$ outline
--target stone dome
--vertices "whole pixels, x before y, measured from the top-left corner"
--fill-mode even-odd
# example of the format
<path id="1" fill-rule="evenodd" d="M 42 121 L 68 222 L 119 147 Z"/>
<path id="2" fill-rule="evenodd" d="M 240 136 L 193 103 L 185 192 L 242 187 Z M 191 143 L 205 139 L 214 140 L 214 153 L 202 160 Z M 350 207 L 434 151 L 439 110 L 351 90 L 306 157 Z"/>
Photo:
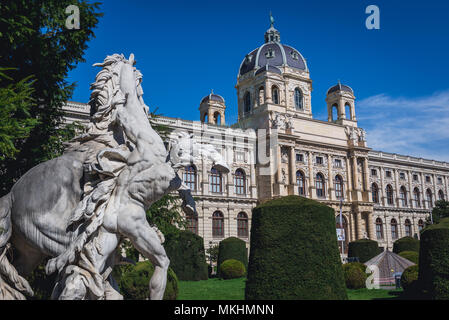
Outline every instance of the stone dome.
<path id="1" fill-rule="evenodd" d="M 354 95 L 354 92 L 352 88 L 346 85 L 344 85 L 340 83 L 338 83 L 338 84 L 328 89 L 327 94 L 329 94 L 338 91 L 345 91 L 350 93 Z"/>
<path id="2" fill-rule="evenodd" d="M 212 101 L 214 101 L 219 102 L 224 104 L 225 102 L 224 98 L 222 96 L 212 93 L 210 93 L 210 94 L 206 96 L 201 100 L 201 104 L 205 102 Z"/>
<path id="3" fill-rule="evenodd" d="M 279 70 L 279 67 L 286 66 L 304 71 L 308 71 L 306 61 L 299 51 L 292 47 L 280 43 L 280 33 L 273 26 L 273 20 L 272 24 L 265 34 L 265 43 L 260 47 L 247 54 L 241 64 L 239 72 L 239 77 L 251 71 L 255 71 L 256 73 L 262 68 L 269 71 L 275 70 Z"/>

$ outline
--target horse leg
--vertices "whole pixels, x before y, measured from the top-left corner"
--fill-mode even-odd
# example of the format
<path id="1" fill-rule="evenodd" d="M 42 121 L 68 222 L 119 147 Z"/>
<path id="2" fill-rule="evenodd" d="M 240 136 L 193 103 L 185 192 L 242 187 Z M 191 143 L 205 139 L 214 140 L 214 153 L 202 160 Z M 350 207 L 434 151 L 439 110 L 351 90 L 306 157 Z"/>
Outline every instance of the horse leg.
<path id="1" fill-rule="evenodd" d="M 167 256 L 159 238 L 155 230 L 148 224 L 143 207 L 131 201 L 129 201 L 126 205 L 122 207 L 119 213 L 117 224 L 120 233 L 129 238 L 135 247 L 142 255 L 153 263 L 155 270 L 149 284 L 150 294 L 150 300 L 162 300 L 165 291 L 167 276 L 167 272 L 170 262 Z"/>

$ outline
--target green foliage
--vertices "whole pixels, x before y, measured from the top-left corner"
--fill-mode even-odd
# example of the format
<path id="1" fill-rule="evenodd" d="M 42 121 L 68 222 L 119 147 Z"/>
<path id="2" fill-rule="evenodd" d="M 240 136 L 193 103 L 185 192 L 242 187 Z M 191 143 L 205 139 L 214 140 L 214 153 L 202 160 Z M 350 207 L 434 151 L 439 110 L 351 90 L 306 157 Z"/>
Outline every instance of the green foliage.
<path id="1" fill-rule="evenodd" d="M 363 264 L 355 262 L 356 263 L 348 263 L 343 265 L 343 269 L 345 282 L 347 288 L 350 289 L 360 289 L 365 287 L 366 285 L 367 274 L 365 272 L 366 266 L 365 268 Z"/>
<path id="2" fill-rule="evenodd" d="M 376 241 L 368 239 L 361 239 L 349 243 L 348 250 L 348 257 L 359 257 L 359 262 L 364 263 L 376 256 L 381 252 Z"/>
<path id="3" fill-rule="evenodd" d="M 244 265 L 241 261 L 233 259 L 228 259 L 223 262 L 220 266 L 219 271 L 220 269 L 220 277 L 226 280 L 227 279 L 231 279 L 240 278 L 244 276 L 246 272 L 246 269 Z"/>
<path id="4" fill-rule="evenodd" d="M 419 252 L 419 244 L 420 244 L 419 240 L 412 237 L 404 237 L 397 240 L 393 243 L 393 252 L 397 254 L 398 254 L 404 251 L 410 251 Z"/>
<path id="5" fill-rule="evenodd" d="M 14 159 L 19 151 L 17 148 L 18 141 L 26 139 L 29 135 L 32 128 L 38 124 L 38 120 L 31 117 L 30 110 L 33 103 L 32 92 L 33 94 L 33 82 L 30 76 L 15 83 L 6 83 L 6 87 L 0 87 L 0 160 Z M 13 80 L 5 74 L 6 68 L 0 68 L 0 79 Z"/>
<path id="6" fill-rule="evenodd" d="M 402 287 L 405 291 L 410 289 L 411 288 L 413 283 L 418 281 L 418 275 L 419 269 L 418 265 L 413 265 L 415 266 L 411 266 L 404 270 L 401 277 L 401 285 Z"/>
<path id="7" fill-rule="evenodd" d="M 144 300 L 149 299 L 149 282 L 154 272 L 154 265 L 149 261 L 137 262 L 136 266 L 126 266 L 126 269 L 118 283 L 121 293 L 124 297 L 124 299 L 133 300 Z M 170 267 L 167 273 L 167 284 L 163 299 L 166 300 L 176 300 L 178 293 L 178 280 L 176 275 Z"/>
<path id="8" fill-rule="evenodd" d="M 187 224 L 185 218 L 181 214 L 181 210 L 180 203 L 179 199 L 175 196 L 171 194 L 167 194 L 157 201 L 152 204 L 146 213 L 147 220 L 150 225 L 156 225 L 163 234 L 166 235 L 173 233 L 178 233 L 180 230 L 177 228 L 185 228 Z"/>
<path id="9" fill-rule="evenodd" d="M 416 264 L 420 263 L 419 262 L 419 253 L 414 251 L 402 251 L 404 252 L 400 252 L 399 255 L 400 256 Z"/>
<path id="10" fill-rule="evenodd" d="M 439 200 L 435 202 L 435 206 L 432 210 L 432 215 L 433 223 L 435 224 L 439 224 L 440 220 L 444 218 L 449 217 L 449 201 L 441 200 Z M 430 224 L 430 218 L 428 218 L 426 223 Z"/>
<path id="11" fill-rule="evenodd" d="M 213 261 L 211 262 L 216 263 L 218 259 L 219 250 L 219 246 L 220 245 L 216 244 L 211 246 L 206 250 L 207 260 L 209 261 Z"/>
<path id="12" fill-rule="evenodd" d="M 422 231 L 419 258 L 419 282 L 430 299 L 445 300 L 449 299 L 449 218 L 442 218 L 439 224 L 430 225 Z"/>
<path id="13" fill-rule="evenodd" d="M 183 230 L 176 233 L 167 234 L 164 245 L 167 255 L 170 260 L 170 265 L 176 273 L 180 280 L 204 280 L 208 279 L 208 270 L 205 258 L 205 253 L 204 249 L 203 238 L 189 231 Z"/>
<path id="14" fill-rule="evenodd" d="M 248 253 L 245 241 L 235 237 L 230 237 L 223 240 L 219 243 L 218 257 L 217 264 L 219 266 L 218 270 L 219 276 L 221 273 L 221 264 L 226 260 L 230 259 L 234 259 L 242 262 L 246 270 L 248 265 Z"/>
<path id="15" fill-rule="evenodd" d="M 345 284 L 341 264 L 336 235 L 334 210 L 323 204 L 313 200 L 296 196 L 288 196 L 264 203 L 253 209 L 251 232 L 250 252 L 245 293 L 246 299 L 252 300 L 265 299 L 269 300 L 310 299 L 347 299 Z"/>
<path id="16" fill-rule="evenodd" d="M 0 86 L 4 99 L 16 99 L 15 102 L 7 104 L 8 111 L 0 112 L 2 148 L 7 148 L 1 151 L 5 159 L 0 162 L 0 196 L 6 194 L 18 178 L 35 165 L 59 155 L 63 149 L 63 143 L 71 133 L 62 123 L 62 107 L 72 94 L 76 84 L 66 82 L 67 74 L 80 62 L 84 61 L 83 56 L 88 41 L 94 37 L 93 31 L 101 15 L 98 11 L 99 4 L 83 0 L 48 0 L 44 1 L 28 0 L 1 0 L 0 5 L 0 67 L 14 70 L 7 77 L 0 77 Z M 78 5 L 80 16 L 80 29 L 69 30 L 64 26 L 68 16 L 64 9 L 69 5 Z M 13 134 L 11 133 L 21 122 L 24 126 Z M 11 119 L 4 118 L 9 114 Z M 3 101 L 0 100 L 3 109 Z"/>

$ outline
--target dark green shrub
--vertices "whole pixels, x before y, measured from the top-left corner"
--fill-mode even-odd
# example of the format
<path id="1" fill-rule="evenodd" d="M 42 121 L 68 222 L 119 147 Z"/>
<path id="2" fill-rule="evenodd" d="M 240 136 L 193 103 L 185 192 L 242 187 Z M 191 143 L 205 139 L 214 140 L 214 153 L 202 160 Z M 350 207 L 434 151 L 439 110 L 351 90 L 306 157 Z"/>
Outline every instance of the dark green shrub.
<path id="1" fill-rule="evenodd" d="M 144 300 L 149 299 L 149 282 L 154 272 L 154 265 L 149 261 L 143 261 L 138 263 L 134 266 L 125 266 L 127 267 L 121 277 L 119 284 L 120 291 L 124 298 L 130 300 Z M 167 274 L 167 283 L 163 300 L 176 300 L 178 293 L 178 279 L 173 270 L 169 267 Z"/>
<path id="2" fill-rule="evenodd" d="M 313 200 L 296 196 L 289 196 L 267 202 L 253 209 L 250 245 L 250 252 L 245 293 L 246 299 L 253 300 L 261 299 L 272 300 L 305 299 L 347 299 L 346 290 L 336 236 L 334 210 L 323 204 Z"/>
<path id="3" fill-rule="evenodd" d="M 400 256 L 416 264 L 418 264 L 419 260 L 419 253 L 414 251 L 402 251 L 404 252 L 400 252 L 399 255 Z"/>
<path id="4" fill-rule="evenodd" d="M 224 279 L 231 279 L 240 278 L 244 276 L 246 272 L 245 265 L 244 267 L 243 263 L 238 260 L 234 259 L 228 259 L 223 262 L 220 266 L 220 277 Z"/>
<path id="5" fill-rule="evenodd" d="M 356 263 L 348 263 L 343 265 L 343 269 L 345 282 L 347 288 L 350 289 L 357 289 L 364 288 L 366 285 L 367 274 L 365 272 L 366 266 L 365 268 L 363 264 L 355 262 Z"/>
<path id="6" fill-rule="evenodd" d="M 403 238 L 396 240 L 393 245 L 393 252 L 397 254 L 398 254 L 404 251 L 412 251 L 419 252 L 419 244 L 420 244 L 419 240 L 412 237 L 403 237 Z"/>
<path id="7" fill-rule="evenodd" d="M 368 239 L 361 239 L 349 243 L 348 250 L 348 257 L 358 257 L 360 263 L 364 263 L 381 253 L 376 241 Z"/>
<path id="8" fill-rule="evenodd" d="M 413 265 L 415 266 L 411 266 L 404 270 L 401 277 L 401 286 L 404 290 L 408 290 L 411 287 L 412 283 L 418 281 L 418 275 L 419 269 L 418 265 Z"/>
<path id="9" fill-rule="evenodd" d="M 170 266 L 175 272 L 179 280 L 187 281 L 208 280 L 208 269 L 205 257 L 203 238 L 189 231 L 180 231 L 177 233 L 167 235 L 164 247 L 170 260 Z"/>
<path id="10" fill-rule="evenodd" d="M 419 281 L 423 288 L 428 293 L 428 298 L 432 299 L 445 300 L 449 299 L 449 218 L 443 218 L 439 224 L 429 226 L 424 229 L 421 234 L 421 240 L 419 258 Z"/>
<path id="11" fill-rule="evenodd" d="M 225 260 L 234 259 L 242 262 L 246 271 L 248 264 L 248 253 L 245 241 L 235 237 L 230 237 L 223 240 L 219 243 L 218 256 L 217 265 L 219 266 L 218 271 L 220 275 L 220 269 L 221 265 Z"/>

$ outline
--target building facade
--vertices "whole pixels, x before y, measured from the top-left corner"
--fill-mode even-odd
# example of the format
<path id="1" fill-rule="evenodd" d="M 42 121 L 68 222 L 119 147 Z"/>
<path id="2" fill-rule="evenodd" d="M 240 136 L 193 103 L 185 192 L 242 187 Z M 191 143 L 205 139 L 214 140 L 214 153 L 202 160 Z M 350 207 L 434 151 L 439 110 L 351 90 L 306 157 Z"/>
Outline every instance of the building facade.
<path id="1" fill-rule="evenodd" d="M 336 216 L 336 227 L 345 229 L 345 245 L 340 244 L 340 249 L 347 253 L 347 243 L 357 239 L 368 238 L 378 241 L 380 247 L 391 250 L 395 240 L 405 236 L 417 237 L 436 200 L 447 199 L 449 192 L 449 163 L 374 151 L 367 144 L 365 131 L 358 127 L 356 115 L 356 98 L 352 87 L 339 83 L 327 90 L 326 101 L 328 112 L 328 121 L 315 120 L 312 113 L 312 82 L 306 61 L 299 51 L 281 42 L 280 32 L 272 24 L 265 34 L 265 43 L 245 56 L 240 66 L 236 84 L 238 107 L 238 123 L 228 126 L 225 121 L 226 101 L 217 94 L 211 93 L 202 99 L 199 106 L 199 121 L 191 121 L 162 117 L 151 120 L 177 130 L 185 131 L 194 135 L 195 143 L 209 143 L 215 146 L 228 161 L 230 169 L 228 174 L 222 175 L 207 162 L 194 163 L 180 172 L 185 183 L 190 186 L 197 201 L 198 217 L 187 217 L 189 229 L 203 237 L 206 248 L 230 236 L 238 237 L 249 243 L 252 208 L 266 200 L 288 195 L 298 195 L 318 200 L 333 208 Z M 79 103 L 69 103 L 67 107 L 67 122 L 88 119 L 88 107 Z M 339 219 L 340 206 L 343 215 L 342 226 Z"/>

